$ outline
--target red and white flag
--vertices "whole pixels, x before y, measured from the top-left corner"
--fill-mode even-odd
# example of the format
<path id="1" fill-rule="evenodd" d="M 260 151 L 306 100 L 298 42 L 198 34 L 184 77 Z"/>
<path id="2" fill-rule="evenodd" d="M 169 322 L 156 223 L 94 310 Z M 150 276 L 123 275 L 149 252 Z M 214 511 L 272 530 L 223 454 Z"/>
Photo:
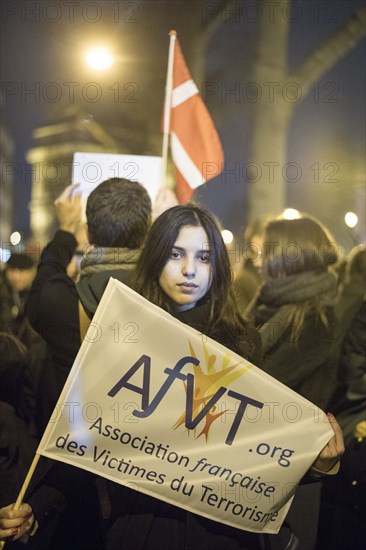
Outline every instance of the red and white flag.
<path id="1" fill-rule="evenodd" d="M 171 149 L 176 172 L 176 193 L 181 204 L 189 201 L 196 188 L 219 174 L 222 170 L 224 158 L 220 140 L 209 113 L 190 74 L 177 39 L 175 39 L 170 121 Z"/>

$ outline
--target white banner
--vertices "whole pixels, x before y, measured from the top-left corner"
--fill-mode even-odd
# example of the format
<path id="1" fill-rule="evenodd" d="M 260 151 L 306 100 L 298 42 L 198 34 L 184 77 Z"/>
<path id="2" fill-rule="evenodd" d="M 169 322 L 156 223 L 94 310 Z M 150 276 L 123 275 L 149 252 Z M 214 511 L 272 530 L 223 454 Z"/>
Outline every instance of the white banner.
<path id="1" fill-rule="evenodd" d="M 90 471 L 114 481 L 208 518 L 251 532 L 277 533 L 286 515 L 296 486 L 333 433 L 324 413 L 314 405 L 223 346 L 177 320 L 118 281 L 111 279 L 100 303 L 38 449 L 40 454 Z"/>
<path id="2" fill-rule="evenodd" d="M 146 188 L 153 204 L 161 184 L 161 165 L 162 161 L 161 157 L 141 155 L 76 152 L 73 158 L 73 165 L 72 182 L 80 184 L 78 190 L 81 194 L 82 220 L 86 222 L 86 205 L 88 196 L 99 184 L 108 179 L 116 177 L 123 178 L 138 182 Z"/>

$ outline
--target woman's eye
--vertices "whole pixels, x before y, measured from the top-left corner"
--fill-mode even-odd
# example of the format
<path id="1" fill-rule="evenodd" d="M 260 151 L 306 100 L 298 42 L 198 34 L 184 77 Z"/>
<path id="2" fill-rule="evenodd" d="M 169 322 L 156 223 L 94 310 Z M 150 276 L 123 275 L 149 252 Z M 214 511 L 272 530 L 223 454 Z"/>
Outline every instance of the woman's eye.
<path id="1" fill-rule="evenodd" d="M 203 254 L 199 256 L 199 260 L 203 263 L 209 263 L 210 259 L 210 256 L 207 254 Z"/>
<path id="2" fill-rule="evenodd" d="M 170 255 L 170 258 L 173 259 L 179 259 L 183 256 L 178 252 L 172 251 Z"/>

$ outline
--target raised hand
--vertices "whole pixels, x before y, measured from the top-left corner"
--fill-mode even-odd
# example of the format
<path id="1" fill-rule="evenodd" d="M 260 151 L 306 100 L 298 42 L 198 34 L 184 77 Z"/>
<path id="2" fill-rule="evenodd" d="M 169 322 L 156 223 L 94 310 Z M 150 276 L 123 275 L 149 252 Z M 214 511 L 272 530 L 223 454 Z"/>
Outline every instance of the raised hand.
<path id="1" fill-rule="evenodd" d="M 60 196 L 56 199 L 54 203 L 56 210 L 56 215 L 59 222 L 59 228 L 67 232 L 75 233 L 81 220 L 81 195 L 79 191 L 79 184 L 73 184 L 66 187 Z"/>

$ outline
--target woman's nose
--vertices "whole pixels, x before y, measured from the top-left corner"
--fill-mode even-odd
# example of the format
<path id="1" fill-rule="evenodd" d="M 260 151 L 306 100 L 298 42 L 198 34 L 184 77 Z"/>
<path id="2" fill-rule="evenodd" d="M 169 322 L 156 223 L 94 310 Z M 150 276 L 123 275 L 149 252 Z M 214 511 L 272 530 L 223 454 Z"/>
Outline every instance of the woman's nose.
<path id="1" fill-rule="evenodd" d="M 187 258 L 186 258 L 183 264 L 182 269 L 183 275 L 190 278 L 194 277 L 196 272 L 195 267 L 194 260 Z"/>

